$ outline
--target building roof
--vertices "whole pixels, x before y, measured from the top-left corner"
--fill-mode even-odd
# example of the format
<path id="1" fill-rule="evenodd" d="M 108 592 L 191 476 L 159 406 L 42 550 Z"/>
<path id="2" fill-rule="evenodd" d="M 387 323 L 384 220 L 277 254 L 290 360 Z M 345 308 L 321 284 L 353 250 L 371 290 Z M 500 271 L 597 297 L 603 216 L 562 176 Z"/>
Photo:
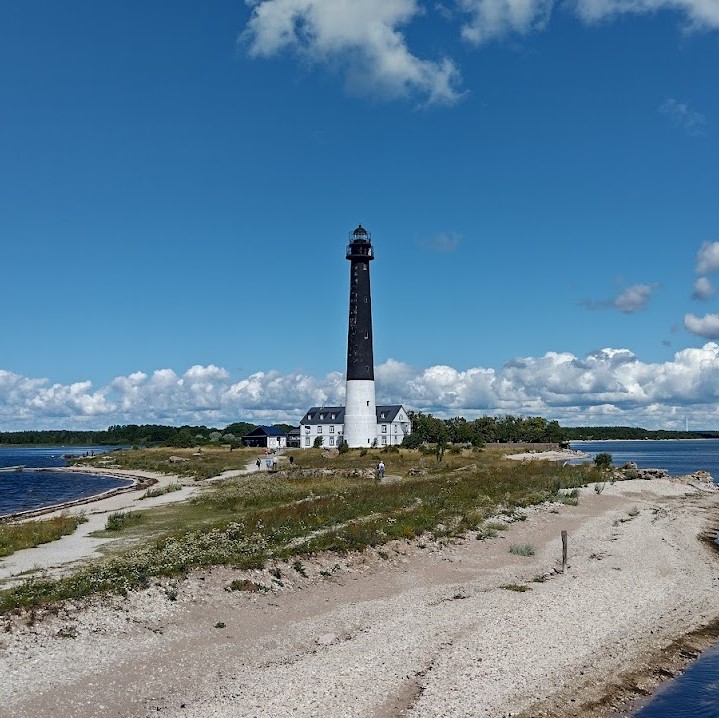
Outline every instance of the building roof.
<path id="1" fill-rule="evenodd" d="M 339 406 L 319 407 L 315 406 L 310 408 L 300 421 L 301 425 L 314 424 L 344 424 L 344 419 L 345 407 Z M 377 423 L 388 423 L 394 420 L 401 409 L 403 405 L 384 405 L 376 407 Z"/>
<path id="2" fill-rule="evenodd" d="M 345 408 L 341 406 L 332 406 L 318 407 L 316 406 L 309 409 L 300 422 L 301 425 L 310 424 L 343 424 Z"/>
<path id="3" fill-rule="evenodd" d="M 273 436 L 278 437 L 285 436 L 285 432 L 277 427 L 267 426 L 259 426 L 242 438 L 250 437 L 267 436 Z"/>

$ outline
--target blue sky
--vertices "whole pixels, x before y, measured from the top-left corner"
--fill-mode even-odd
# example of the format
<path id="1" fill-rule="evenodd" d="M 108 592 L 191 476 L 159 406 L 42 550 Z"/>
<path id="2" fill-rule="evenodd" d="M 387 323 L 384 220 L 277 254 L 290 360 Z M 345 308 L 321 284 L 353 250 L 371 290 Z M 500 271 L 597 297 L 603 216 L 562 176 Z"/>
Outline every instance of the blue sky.
<path id="1" fill-rule="evenodd" d="M 31 0 L 0 4 L 0 221 L 3 315 L 0 360 L 0 429 L 105 427 L 119 422 L 223 425 L 239 419 L 296 421 L 309 404 L 342 402 L 349 267 L 343 256 L 347 235 L 360 222 L 372 232 L 377 259 L 372 266 L 378 399 L 441 415 L 538 414 L 569 424 L 627 424 L 672 428 L 719 428 L 719 307 L 713 289 L 719 278 L 719 6 L 716 0 L 577 0 L 568 4 L 542 0 L 243 0 L 123 2 Z"/>

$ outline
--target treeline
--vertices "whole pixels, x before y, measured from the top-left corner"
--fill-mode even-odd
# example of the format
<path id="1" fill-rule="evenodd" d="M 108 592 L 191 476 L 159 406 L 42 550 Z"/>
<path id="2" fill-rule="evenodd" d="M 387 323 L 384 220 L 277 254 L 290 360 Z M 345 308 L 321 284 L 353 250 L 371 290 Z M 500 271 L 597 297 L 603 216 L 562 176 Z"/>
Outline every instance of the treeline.
<path id="1" fill-rule="evenodd" d="M 239 445 L 242 437 L 255 429 L 258 425 L 248 422 L 234 422 L 222 430 L 210 427 L 186 425 L 179 427 L 149 424 L 143 425 L 114 425 L 103 431 L 79 431 L 57 430 L 0 432 L 0 445 L 50 445 L 73 446 L 164 446 L 187 447 L 217 442 Z M 283 428 L 287 425 L 277 425 Z"/>
<path id="2" fill-rule="evenodd" d="M 684 431 L 650 430 L 639 427 L 612 426 L 606 427 L 593 427 L 568 427 L 562 429 L 568 440 L 623 440 L 658 439 L 687 439 L 710 438 L 719 438 L 719 432 L 713 431 Z"/>
<path id="3" fill-rule="evenodd" d="M 495 417 L 483 417 L 470 421 L 460 417 L 443 420 L 429 414 L 417 413 L 410 411 L 409 416 L 412 423 L 412 433 L 404 439 L 403 446 L 416 447 L 425 442 L 436 443 L 471 444 L 475 446 L 498 442 L 503 443 L 517 442 L 536 443 L 559 443 L 566 441 L 565 430 L 561 428 L 557 421 L 549 421 L 540 417 L 530 417 L 526 418 L 513 416 Z"/>

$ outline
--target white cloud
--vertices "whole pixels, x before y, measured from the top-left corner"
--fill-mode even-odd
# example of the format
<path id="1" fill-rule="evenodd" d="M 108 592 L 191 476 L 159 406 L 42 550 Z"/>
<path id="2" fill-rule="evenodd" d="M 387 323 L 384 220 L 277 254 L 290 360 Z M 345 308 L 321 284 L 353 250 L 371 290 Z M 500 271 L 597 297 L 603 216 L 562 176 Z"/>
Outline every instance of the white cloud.
<path id="1" fill-rule="evenodd" d="M 715 428 L 719 423 L 719 344 L 709 341 L 703 347 L 684 349 L 665 363 L 646 363 L 627 349 L 605 348 L 580 357 L 567 352 L 549 352 L 539 357 L 520 357 L 499 368 L 474 367 L 464 370 L 442 364 L 422 369 L 391 359 L 376 367 L 377 403 L 402 403 L 409 408 L 447 417 L 507 414 L 539 415 L 568 424 L 605 423 L 637 424 L 653 428 L 682 423 L 687 415 L 694 425 Z M 337 371 L 318 379 L 301 373 L 259 372 L 234 381 L 226 370 L 212 365 L 192 367 L 180 375 L 169 369 L 118 377 L 98 390 L 88 380 L 62 386 L 0 370 L 0 429 L 5 430 L 56 428 L 106 428 L 111 424 L 148 423 L 205 425 L 221 428 L 236 420 L 296 423 L 310 405 L 341 405 L 344 400 L 344 377 Z M 708 315 L 711 319 L 697 319 L 719 335 L 719 315 Z"/>
<path id="2" fill-rule="evenodd" d="M 719 271 L 719 241 L 707 242 L 703 243 L 697 255 L 697 261 L 696 270 L 697 274 L 704 275 Z"/>
<path id="3" fill-rule="evenodd" d="M 480 44 L 489 40 L 501 38 L 510 33 L 526 34 L 532 31 L 544 29 L 549 20 L 554 0 L 458 0 L 458 6 L 471 17 L 461 28 L 462 37 L 474 44 Z"/>
<path id="4" fill-rule="evenodd" d="M 612 301 L 615 307 L 624 313 L 633 313 L 643 308 L 647 303 L 651 297 L 652 293 L 657 286 L 656 284 L 651 285 L 645 284 L 635 284 L 626 289 L 616 298 Z"/>
<path id="5" fill-rule="evenodd" d="M 711 281 L 705 277 L 699 277 L 695 283 L 692 298 L 700 300 L 707 300 L 714 296 L 715 292 L 715 289 Z"/>
<path id="6" fill-rule="evenodd" d="M 644 308 L 650 299 L 654 290 L 658 288 L 659 284 L 644 284 L 638 283 L 628 287 L 613 299 L 602 300 L 598 301 L 592 300 L 585 300 L 581 302 L 582 305 L 591 310 L 614 308 L 626 314 L 634 313 Z"/>
<path id="7" fill-rule="evenodd" d="M 719 339 L 719 314 L 713 313 L 706 314 L 702 317 L 698 317 L 692 313 L 686 313 L 684 320 L 685 328 L 690 332 L 698 336 L 709 339 Z"/>
<path id="8" fill-rule="evenodd" d="M 690 135 L 697 135 L 702 134 L 706 123 L 706 118 L 700 113 L 692 109 L 685 103 L 679 102 L 671 97 L 659 106 L 659 111 L 668 117 L 673 126 L 681 129 Z"/>
<path id="9" fill-rule="evenodd" d="M 431 252 L 440 253 L 451 253 L 457 250 L 461 241 L 461 235 L 454 232 L 448 232 L 446 233 L 438 233 L 432 237 L 420 240 L 419 245 L 421 248 Z"/>
<path id="10" fill-rule="evenodd" d="M 715 0 L 577 0 L 576 5 L 577 12 L 582 19 L 588 22 L 594 22 L 623 14 L 652 14 L 662 10 L 676 11 L 686 15 L 690 29 L 713 29 L 719 27 L 719 6 Z"/>
<path id="11" fill-rule="evenodd" d="M 242 37 L 248 44 L 251 57 L 271 57 L 290 49 L 309 62 L 342 68 L 350 87 L 356 91 L 390 97 L 422 96 L 427 104 L 450 104 L 459 100 L 459 73 L 453 62 L 445 57 L 436 61 L 419 58 L 409 50 L 404 35 L 398 30 L 424 12 L 419 0 L 245 0 L 254 9 Z"/>

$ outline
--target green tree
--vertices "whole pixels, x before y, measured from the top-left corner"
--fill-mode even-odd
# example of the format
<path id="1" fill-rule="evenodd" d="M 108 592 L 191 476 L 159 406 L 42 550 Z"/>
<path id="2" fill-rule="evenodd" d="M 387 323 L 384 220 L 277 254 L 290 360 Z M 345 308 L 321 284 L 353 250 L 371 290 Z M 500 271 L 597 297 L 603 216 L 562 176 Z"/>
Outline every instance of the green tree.
<path id="1" fill-rule="evenodd" d="M 606 470 L 612 467 L 612 455 L 607 452 L 601 452 L 596 455 L 594 461 L 595 467 L 601 470 Z"/>
<path id="2" fill-rule="evenodd" d="M 317 436 L 314 440 L 313 444 L 313 448 L 321 448 L 323 444 L 323 441 L 324 437 L 322 436 Z"/>

